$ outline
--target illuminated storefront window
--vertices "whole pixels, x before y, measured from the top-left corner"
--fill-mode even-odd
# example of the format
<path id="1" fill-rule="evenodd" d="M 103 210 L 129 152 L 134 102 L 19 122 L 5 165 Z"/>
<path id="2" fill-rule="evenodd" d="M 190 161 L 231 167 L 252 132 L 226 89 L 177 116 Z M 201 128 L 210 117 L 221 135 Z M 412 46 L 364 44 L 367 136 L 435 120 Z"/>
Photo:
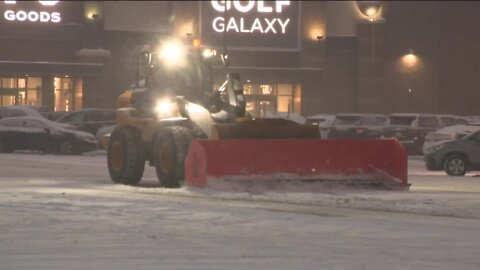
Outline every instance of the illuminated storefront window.
<path id="1" fill-rule="evenodd" d="M 54 89 L 55 96 L 54 107 L 54 111 L 71 111 L 74 109 L 73 104 L 74 91 L 73 87 L 73 83 L 71 78 L 66 78 L 54 77 L 54 85 L 55 91 Z"/>
<path id="2" fill-rule="evenodd" d="M 44 105 L 43 94 L 43 82 L 41 77 L 36 77 L 24 76 L 22 77 L 0 77 L 0 106 L 22 105 L 33 106 L 39 106 Z M 64 77 L 54 77 L 54 100 L 53 102 L 55 111 L 71 111 L 83 108 L 83 81 L 81 78 L 74 80 L 71 78 L 66 76 Z"/>
<path id="3" fill-rule="evenodd" d="M 74 99 L 74 110 L 82 109 L 83 107 L 83 80 L 81 79 L 77 79 L 75 82 L 75 87 L 74 92 L 75 90 Z"/>
<path id="4" fill-rule="evenodd" d="M 17 88 L 18 86 L 17 82 L 17 78 L 1 78 L 0 81 L 0 105 L 3 106 L 16 105 L 17 103 L 17 96 L 18 92 Z"/>
<path id="5" fill-rule="evenodd" d="M 268 112 L 291 112 L 300 113 L 301 99 L 301 89 L 300 85 L 288 84 L 244 84 L 244 92 L 247 102 L 247 111 L 254 117 L 263 117 Z"/>
<path id="6" fill-rule="evenodd" d="M 42 80 L 41 78 L 33 77 L 28 77 L 26 80 L 26 92 L 25 103 L 22 104 L 29 105 L 41 105 L 42 103 Z"/>
<path id="7" fill-rule="evenodd" d="M 42 105 L 42 79 L 38 77 L 11 77 L 9 78 L 0 78 L 0 106 L 21 105 Z"/>

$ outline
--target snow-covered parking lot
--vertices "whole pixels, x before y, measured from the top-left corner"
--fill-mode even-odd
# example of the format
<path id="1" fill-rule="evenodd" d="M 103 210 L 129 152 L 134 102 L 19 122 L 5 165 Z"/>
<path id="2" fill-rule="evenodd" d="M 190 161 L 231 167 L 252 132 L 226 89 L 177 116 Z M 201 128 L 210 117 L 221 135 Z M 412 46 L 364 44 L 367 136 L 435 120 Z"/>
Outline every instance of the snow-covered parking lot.
<path id="1" fill-rule="evenodd" d="M 144 179 L 138 188 L 111 184 L 106 168 L 105 155 L 100 151 L 81 156 L 59 156 L 30 153 L 0 154 L 0 269 L 261 269 L 480 269 L 480 178 L 474 173 L 458 178 L 447 177 L 443 172 L 429 172 L 425 170 L 422 159 L 413 157 L 409 161 L 409 180 L 412 185 L 408 192 L 330 187 L 319 184 L 230 183 L 216 182 L 204 189 L 186 188 L 171 190 L 159 188 L 153 168 L 147 168 Z"/>

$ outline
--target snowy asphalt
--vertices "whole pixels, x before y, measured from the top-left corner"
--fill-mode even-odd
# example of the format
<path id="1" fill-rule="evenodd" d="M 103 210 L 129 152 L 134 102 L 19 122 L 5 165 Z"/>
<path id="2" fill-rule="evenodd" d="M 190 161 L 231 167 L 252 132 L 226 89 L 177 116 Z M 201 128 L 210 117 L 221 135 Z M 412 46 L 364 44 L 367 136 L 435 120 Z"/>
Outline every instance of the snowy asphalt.
<path id="1" fill-rule="evenodd" d="M 235 185 L 228 183 L 214 183 L 205 189 L 187 188 L 170 190 L 159 187 L 153 169 L 148 168 L 139 188 L 111 184 L 106 168 L 104 152 L 99 151 L 80 156 L 60 156 L 29 153 L 0 154 L 0 269 L 271 269 L 480 269 L 480 234 L 480 178 L 474 173 L 458 178 L 447 177 L 443 172 L 426 172 L 420 157 L 409 158 L 409 180 L 412 185 L 408 192 L 327 187 L 320 185 Z"/>

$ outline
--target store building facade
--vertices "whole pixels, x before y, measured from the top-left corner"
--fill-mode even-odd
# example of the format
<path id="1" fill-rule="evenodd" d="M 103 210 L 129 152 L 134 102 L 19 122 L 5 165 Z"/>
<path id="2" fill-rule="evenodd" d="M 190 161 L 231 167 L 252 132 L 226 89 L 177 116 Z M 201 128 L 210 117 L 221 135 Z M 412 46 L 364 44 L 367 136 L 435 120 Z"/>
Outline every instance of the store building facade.
<path id="1" fill-rule="evenodd" d="M 355 112 L 387 113 L 396 112 L 421 112 L 467 114 L 480 114 L 479 76 L 475 72 L 480 70 L 478 32 L 480 4 L 475 2 L 335 1 L 218 1 L 2 1 L 0 24 L 0 107 L 14 104 L 43 105 L 53 110 L 69 111 L 86 107 L 114 107 L 117 96 L 135 81 L 135 48 L 143 44 L 156 42 L 169 35 L 197 38 L 205 45 L 228 50 L 230 59 L 229 70 L 240 73 L 243 79 L 248 109 L 254 116 L 261 116 L 268 112 L 292 112 L 307 116 L 322 113 Z M 223 67 L 216 67 L 216 79 L 220 81 L 225 71 Z"/>
<path id="2" fill-rule="evenodd" d="M 81 4 L 72 2 L 68 4 L 58 2 L 52 5 L 43 1 L 28 2 L 12 1 L 3 1 L 0 31 L 0 105 L 47 105 L 53 109 L 60 110 L 71 110 L 82 107 L 82 91 L 83 77 L 97 74 L 102 65 L 94 63 L 78 63 L 74 57 L 74 53 L 81 41 L 82 32 L 78 26 L 82 18 L 76 12 Z"/>

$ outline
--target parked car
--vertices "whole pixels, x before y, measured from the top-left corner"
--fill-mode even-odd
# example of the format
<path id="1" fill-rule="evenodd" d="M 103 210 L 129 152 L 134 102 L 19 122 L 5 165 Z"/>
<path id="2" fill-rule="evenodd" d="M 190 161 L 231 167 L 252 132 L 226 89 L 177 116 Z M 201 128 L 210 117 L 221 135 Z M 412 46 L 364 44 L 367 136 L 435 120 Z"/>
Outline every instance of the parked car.
<path id="1" fill-rule="evenodd" d="M 1 107 L 0 108 L 0 119 L 8 117 L 28 116 L 37 117 L 46 117 L 44 113 L 46 109 L 42 106 L 33 106 L 13 105 L 15 106 Z M 72 125 L 64 123 L 61 124 L 64 128 L 72 129 L 76 129 L 76 127 Z"/>
<path id="2" fill-rule="evenodd" d="M 387 121 L 387 117 L 385 115 L 377 114 L 362 114 L 344 113 L 335 115 L 335 119 L 330 127 L 328 138 L 333 139 L 376 139 L 381 138 L 383 129 Z"/>
<path id="3" fill-rule="evenodd" d="M 445 127 L 445 125 L 442 120 L 441 115 L 429 114 L 401 113 L 394 113 L 389 115 L 388 123 L 384 130 L 383 135 L 386 138 L 395 138 L 402 143 L 409 154 L 422 154 L 422 149 L 425 137 L 428 133 L 439 129 Z"/>
<path id="4" fill-rule="evenodd" d="M 480 123 L 480 116 L 476 115 L 471 115 L 469 116 L 464 116 L 463 118 L 467 120 L 469 124 L 474 123 Z"/>
<path id="5" fill-rule="evenodd" d="M 425 154 L 424 158 L 427 170 L 437 171 L 444 170 L 449 176 L 463 176 L 469 171 L 476 170 L 480 170 L 480 130 L 459 139 L 441 142 L 432 145 L 425 149 Z"/>
<path id="6" fill-rule="evenodd" d="M 307 117 L 306 118 L 306 124 L 314 125 L 318 125 L 320 132 L 321 138 L 323 139 L 327 139 L 332 124 L 335 119 L 335 115 L 323 114 L 317 114 L 319 115 L 314 115 Z"/>
<path id="7" fill-rule="evenodd" d="M 94 135 L 96 134 L 99 128 L 116 124 L 116 111 L 113 109 L 89 108 L 71 112 L 65 115 L 56 120 L 56 122 L 63 123 L 67 123 L 75 126 L 79 129 L 90 133 Z"/>
<path id="8" fill-rule="evenodd" d="M 426 135 L 422 149 L 424 154 L 426 150 L 433 145 L 438 143 L 462 138 L 476 131 L 480 130 L 480 126 L 474 125 L 455 125 L 436 130 L 438 131 L 431 132 Z"/>
<path id="9" fill-rule="evenodd" d="M 57 123 L 41 117 L 20 116 L 16 117 L 5 118 L 0 120 L 0 152 L 5 152 L 10 153 L 16 150 L 36 150 L 50 153 L 50 152 L 62 154 L 79 154 L 97 148 L 97 142 L 94 136 L 83 131 L 68 129 Z"/>
<path id="10" fill-rule="evenodd" d="M 314 115 L 306 117 L 306 124 L 316 125 L 320 125 L 331 124 L 335 119 L 335 115 L 325 114 L 317 114 L 319 115 Z"/>

